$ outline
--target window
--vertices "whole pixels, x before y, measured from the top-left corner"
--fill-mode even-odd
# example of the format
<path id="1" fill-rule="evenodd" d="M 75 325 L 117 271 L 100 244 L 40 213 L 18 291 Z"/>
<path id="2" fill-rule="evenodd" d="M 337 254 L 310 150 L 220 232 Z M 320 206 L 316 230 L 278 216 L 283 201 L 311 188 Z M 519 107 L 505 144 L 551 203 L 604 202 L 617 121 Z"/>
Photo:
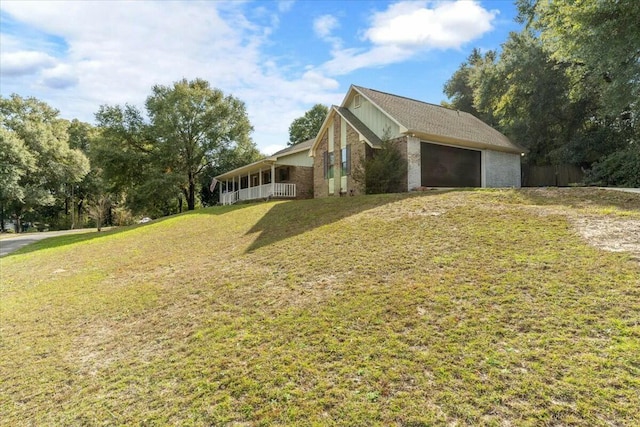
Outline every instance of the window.
<path id="1" fill-rule="evenodd" d="M 324 176 L 329 179 L 333 178 L 333 167 L 334 157 L 333 152 L 329 153 L 325 153 L 325 167 L 324 165 L 325 172 Z"/>
<path id="2" fill-rule="evenodd" d="M 282 167 L 278 169 L 278 181 L 281 182 L 288 181 L 290 177 L 289 174 L 289 167 Z"/>
<path id="3" fill-rule="evenodd" d="M 354 108 L 359 108 L 361 105 L 361 98 L 360 94 L 356 94 L 354 97 Z"/>
<path id="4" fill-rule="evenodd" d="M 347 146 L 341 150 L 341 175 L 344 176 L 350 175 L 351 153 L 350 154 L 351 148 L 349 144 L 348 146 Z"/>

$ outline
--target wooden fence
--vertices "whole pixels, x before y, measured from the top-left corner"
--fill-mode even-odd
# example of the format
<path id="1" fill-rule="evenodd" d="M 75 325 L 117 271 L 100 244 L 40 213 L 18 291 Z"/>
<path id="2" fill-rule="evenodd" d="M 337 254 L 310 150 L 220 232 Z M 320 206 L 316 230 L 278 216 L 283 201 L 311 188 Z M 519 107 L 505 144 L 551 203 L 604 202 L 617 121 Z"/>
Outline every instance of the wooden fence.
<path id="1" fill-rule="evenodd" d="M 562 187 L 568 186 L 571 184 L 583 182 L 584 174 L 580 167 L 573 165 L 556 165 L 542 166 L 522 165 L 522 187 L 529 187 L 555 186 Z"/>

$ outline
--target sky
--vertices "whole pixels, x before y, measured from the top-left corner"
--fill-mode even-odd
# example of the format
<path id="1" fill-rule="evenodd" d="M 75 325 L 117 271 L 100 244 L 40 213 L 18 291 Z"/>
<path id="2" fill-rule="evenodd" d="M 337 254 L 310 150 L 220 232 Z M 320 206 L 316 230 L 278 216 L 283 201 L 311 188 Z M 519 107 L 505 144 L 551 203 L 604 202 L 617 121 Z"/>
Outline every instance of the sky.
<path id="1" fill-rule="evenodd" d="M 270 154 L 287 146 L 289 124 L 315 104 L 339 105 L 352 84 L 433 103 L 446 100 L 442 87 L 475 47 L 482 50 L 499 49 L 510 31 L 518 31 L 520 27 L 514 20 L 517 12 L 511 0 L 485 1 L 457 0 L 442 1 L 292 0 L 270 1 L 144 1 L 122 0 L 80 1 L 25 1 L 1 0 L 0 5 L 0 94 L 5 98 L 15 93 L 23 97 L 35 97 L 58 109 L 61 117 L 95 123 L 94 116 L 100 106 L 132 104 L 142 109 L 155 84 L 168 85 L 182 79 L 204 78 L 214 87 L 245 102 L 249 118 L 254 128 L 252 139 L 263 154 Z"/>

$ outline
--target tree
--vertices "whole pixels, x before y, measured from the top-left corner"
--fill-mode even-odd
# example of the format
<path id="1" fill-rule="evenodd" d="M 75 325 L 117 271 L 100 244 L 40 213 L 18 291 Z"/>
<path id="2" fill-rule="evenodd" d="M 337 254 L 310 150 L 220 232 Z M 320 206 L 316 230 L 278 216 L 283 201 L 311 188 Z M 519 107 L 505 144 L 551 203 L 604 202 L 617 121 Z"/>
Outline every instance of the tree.
<path id="1" fill-rule="evenodd" d="M 208 82 L 201 79 L 190 81 L 184 79 L 169 86 L 155 85 L 145 103 L 148 120 L 136 107 L 102 106 L 96 116 L 101 133 L 96 145 L 96 155 L 114 192 L 127 192 L 128 200 L 133 208 L 139 210 L 145 207 L 166 211 L 170 199 L 177 200 L 179 205 L 186 199 L 188 210 L 196 209 L 196 189 L 200 188 L 201 177 L 206 169 L 219 161 L 221 152 L 233 146 L 251 144 L 249 135 L 252 130 L 243 102 L 232 96 L 225 96 L 219 89 L 211 88 Z"/>
<path id="2" fill-rule="evenodd" d="M 601 1 L 595 0 L 573 1 L 552 1 L 518 0 L 519 20 L 538 31 L 545 48 L 554 60 L 567 65 L 566 71 L 573 84 L 572 96 L 580 98 L 583 91 L 591 92 L 595 90 L 601 95 L 603 111 L 610 116 L 619 116 L 633 109 L 637 118 L 640 110 L 640 34 L 637 27 L 640 20 L 640 9 L 636 0 Z"/>
<path id="3" fill-rule="evenodd" d="M 22 201 L 25 197 L 25 192 L 21 182 L 22 178 L 27 174 L 35 170 L 35 158 L 28 150 L 24 143 L 15 133 L 0 126 L 0 231 L 4 231 L 5 227 L 5 205 L 10 201 Z"/>
<path id="4" fill-rule="evenodd" d="M 180 176 L 179 184 L 187 202 L 188 210 L 195 209 L 195 197 L 198 178 L 206 166 L 216 161 L 219 151 L 235 142 L 248 140 L 252 130 L 243 102 L 231 96 L 225 96 L 220 90 L 211 88 L 205 80 L 199 79 L 188 81 L 183 79 L 172 86 L 157 85 L 153 87 L 153 94 L 147 99 L 146 107 L 150 117 L 159 162 L 172 173 Z"/>
<path id="5" fill-rule="evenodd" d="M 475 92 L 477 88 L 473 84 L 484 80 L 478 77 L 494 66 L 497 56 L 496 51 L 487 51 L 483 57 L 479 49 L 474 48 L 472 52 L 467 59 L 444 85 L 444 92 L 452 101 L 442 103 L 445 107 L 467 112 L 479 118 L 489 124 L 493 124 L 493 115 L 485 108 L 480 112 L 476 106 Z"/>
<path id="6" fill-rule="evenodd" d="M 3 130 L 3 144 L 12 146 L 12 153 L 23 153 L 8 159 L 7 183 L 11 183 L 11 193 L 7 192 L 3 201 L 14 214 L 20 232 L 20 223 L 24 213 L 42 207 L 51 206 L 64 199 L 64 185 L 80 182 L 89 170 L 89 160 L 80 150 L 70 148 L 68 144 L 68 122 L 58 117 L 58 111 L 52 108 L 45 103 L 34 98 L 23 98 L 14 94 L 8 99 L 0 96 L 0 126 Z"/>
<path id="7" fill-rule="evenodd" d="M 321 104 L 316 104 L 301 117 L 294 120 L 289 127 L 289 140 L 288 145 L 294 145 L 316 137 L 328 113 L 328 108 Z"/>

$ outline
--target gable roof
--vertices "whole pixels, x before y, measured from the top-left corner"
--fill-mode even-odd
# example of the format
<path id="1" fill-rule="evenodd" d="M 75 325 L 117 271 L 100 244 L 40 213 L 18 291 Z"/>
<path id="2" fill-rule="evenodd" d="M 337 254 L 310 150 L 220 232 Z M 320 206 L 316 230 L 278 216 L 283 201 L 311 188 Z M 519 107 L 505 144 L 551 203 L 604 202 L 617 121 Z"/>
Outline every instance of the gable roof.
<path id="1" fill-rule="evenodd" d="M 429 139 L 435 139 L 444 142 L 460 143 L 471 147 L 488 148 L 516 153 L 521 153 L 526 150 L 512 142 L 504 135 L 471 114 L 464 112 L 412 99 L 358 86 L 352 85 L 343 102 L 343 108 L 350 98 L 351 91 L 355 90 L 401 126 L 403 133 L 412 134 Z"/>

